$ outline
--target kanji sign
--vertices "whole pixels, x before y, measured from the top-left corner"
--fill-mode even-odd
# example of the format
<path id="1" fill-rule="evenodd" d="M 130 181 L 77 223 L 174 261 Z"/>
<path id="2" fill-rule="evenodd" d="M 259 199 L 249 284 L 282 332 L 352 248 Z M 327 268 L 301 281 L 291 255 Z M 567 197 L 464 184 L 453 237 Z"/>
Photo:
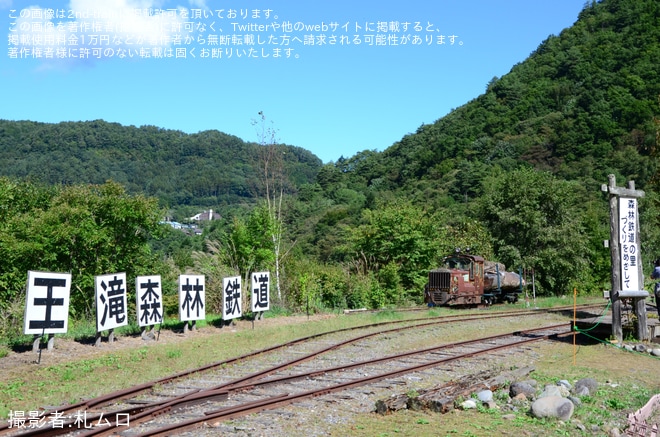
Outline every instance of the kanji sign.
<path id="1" fill-rule="evenodd" d="M 68 312 L 70 296 L 71 274 L 28 271 L 26 302 L 24 321 L 24 334 L 47 334 L 66 333 L 68 324 Z"/>
<path id="2" fill-rule="evenodd" d="M 270 273 L 266 271 L 267 272 L 260 272 L 252 273 L 252 287 L 251 312 L 257 312 L 269 310 L 269 302 L 270 280 Z"/>
<path id="3" fill-rule="evenodd" d="M 223 319 L 228 320 L 242 316 L 242 311 L 241 276 L 233 277 L 223 278 Z"/>
<path id="4" fill-rule="evenodd" d="M 641 262 L 641 256 L 639 249 L 637 238 L 637 225 L 638 221 L 637 212 L 637 199 L 633 198 L 619 197 L 619 224 L 621 275 L 621 291 L 636 290 L 640 290 L 638 268 Z"/>
<path id="5" fill-rule="evenodd" d="M 96 276 L 95 280 L 97 324 L 97 332 L 100 332 L 129 324 L 128 323 L 127 308 L 126 273 L 111 274 Z"/>
<path id="6" fill-rule="evenodd" d="M 138 323 L 140 327 L 162 323 L 163 317 L 162 289 L 161 284 L 161 278 L 159 274 L 152 276 L 138 276 L 136 279 L 136 307 Z"/>
<path id="7" fill-rule="evenodd" d="M 179 313 L 181 321 L 201 320 L 205 318 L 205 275 L 179 275 Z"/>

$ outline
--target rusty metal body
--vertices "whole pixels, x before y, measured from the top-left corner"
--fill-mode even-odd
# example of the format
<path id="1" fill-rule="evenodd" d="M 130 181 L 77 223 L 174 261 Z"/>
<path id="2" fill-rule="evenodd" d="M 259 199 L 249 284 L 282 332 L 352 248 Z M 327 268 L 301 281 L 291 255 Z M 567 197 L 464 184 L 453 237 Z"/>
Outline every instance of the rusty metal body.
<path id="1" fill-rule="evenodd" d="M 495 271 L 486 271 L 484 258 L 477 255 L 457 253 L 444 258 L 442 267 L 430 271 L 425 291 L 425 303 L 430 306 L 471 306 L 488 305 L 502 301 L 514 302 L 518 300 L 518 295 L 522 290 L 523 282 L 517 274 L 510 272 L 500 272 L 499 267 L 495 264 Z M 518 284 L 511 286 L 510 277 L 518 278 Z M 502 278 L 507 278 L 506 284 L 503 283 Z"/>

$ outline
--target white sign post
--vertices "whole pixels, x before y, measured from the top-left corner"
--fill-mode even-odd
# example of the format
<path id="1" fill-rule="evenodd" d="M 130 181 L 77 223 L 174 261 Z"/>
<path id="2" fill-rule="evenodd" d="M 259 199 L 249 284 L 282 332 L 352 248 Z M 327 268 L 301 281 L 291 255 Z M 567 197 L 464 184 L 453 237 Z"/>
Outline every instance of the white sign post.
<path id="1" fill-rule="evenodd" d="M 639 221 L 637 209 L 637 199 L 645 196 L 643 191 L 635 189 L 634 181 L 629 181 L 626 188 L 616 186 L 616 178 L 611 173 L 608 177 L 608 184 L 600 186 L 602 191 L 609 193 L 610 219 L 610 246 L 612 268 L 610 297 L 612 309 L 612 334 L 619 342 L 623 342 L 622 311 L 622 299 L 632 299 L 636 320 L 636 336 L 638 340 L 648 340 L 648 333 L 645 300 L 649 293 L 643 289 L 641 256 L 640 258 Z"/>
<path id="2" fill-rule="evenodd" d="M 53 335 L 59 333 L 66 333 L 68 326 L 68 313 L 70 298 L 71 274 L 29 271 L 26 288 L 26 303 L 24 317 L 24 334 L 34 334 L 33 351 L 40 350 L 39 345 L 40 340 L 44 335 L 49 334 L 48 349 L 53 349 Z"/>
<path id="3" fill-rule="evenodd" d="M 649 293 L 640 289 L 639 268 L 642 264 L 637 238 L 638 232 L 637 226 L 638 222 L 637 199 L 633 198 L 619 197 L 619 237 L 621 280 L 620 296 L 623 297 L 630 295 L 630 297 L 647 297 Z M 641 291 L 644 296 L 637 296 Z"/>
<path id="4" fill-rule="evenodd" d="M 136 307 L 138 326 L 142 327 L 142 337 L 146 339 L 147 331 L 146 327 L 151 326 L 153 330 L 155 324 L 162 324 L 163 318 L 163 305 L 161 279 L 160 275 L 155 275 L 151 276 L 140 276 L 136 277 Z"/>
<path id="5" fill-rule="evenodd" d="M 242 316 L 242 301 L 241 278 L 240 276 L 223 278 L 223 320 L 230 320 Z"/>
<path id="6" fill-rule="evenodd" d="M 269 310 L 270 277 L 270 274 L 267 270 L 266 272 L 260 272 L 252 273 L 251 278 L 252 276 L 251 286 L 252 290 L 251 297 L 251 311 L 260 318 L 263 313 L 264 312 Z"/>
<path id="7" fill-rule="evenodd" d="M 181 321 L 186 322 L 184 326 L 184 332 L 188 332 L 189 328 L 195 330 L 195 320 L 205 320 L 205 275 L 179 275 L 179 315 Z"/>
<path id="8" fill-rule="evenodd" d="M 97 317 L 97 333 L 96 346 L 100 345 L 101 339 L 101 333 L 107 329 L 109 332 L 108 340 L 111 344 L 114 340 L 114 329 L 128 324 L 126 273 L 117 273 L 113 274 L 95 276 L 96 311 Z"/>

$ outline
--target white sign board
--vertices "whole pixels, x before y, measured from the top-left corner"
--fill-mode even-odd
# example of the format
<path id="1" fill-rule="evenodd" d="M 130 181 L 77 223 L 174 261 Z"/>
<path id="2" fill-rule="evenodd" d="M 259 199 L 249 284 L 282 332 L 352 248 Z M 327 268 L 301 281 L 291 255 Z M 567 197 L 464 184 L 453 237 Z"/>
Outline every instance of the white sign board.
<path id="1" fill-rule="evenodd" d="M 155 275 L 151 276 L 138 276 L 136 279 L 136 307 L 138 323 L 140 327 L 158 324 L 161 324 L 163 319 L 163 305 L 161 279 L 160 275 Z"/>
<path id="2" fill-rule="evenodd" d="M 24 334 L 49 334 L 66 333 L 68 325 L 68 313 L 70 298 L 71 274 L 29 271 L 26 290 L 26 304 L 24 316 Z"/>
<path id="3" fill-rule="evenodd" d="M 242 313 L 241 276 L 223 278 L 223 320 L 228 320 L 241 317 Z"/>
<path id="4" fill-rule="evenodd" d="M 96 311 L 97 317 L 97 332 L 113 329 L 128 324 L 127 307 L 126 273 L 116 273 L 114 274 L 95 276 Z"/>
<path id="5" fill-rule="evenodd" d="M 621 274 L 621 291 L 637 290 L 641 290 L 639 279 L 639 266 L 641 263 L 641 254 L 639 251 L 639 243 L 637 239 L 638 232 L 637 199 L 620 197 L 619 200 L 619 234 Z"/>
<path id="6" fill-rule="evenodd" d="M 270 273 L 266 271 L 267 272 L 260 272 L 252 273 L 252 280 L 251 311 L 254 312 L 269 311 Z"/>
<path id="7" fill-rule="evenodd" d="M 188 321 L 205 319 L 205 275 L 179 275 L 179 315 L 181 321 Z"/>

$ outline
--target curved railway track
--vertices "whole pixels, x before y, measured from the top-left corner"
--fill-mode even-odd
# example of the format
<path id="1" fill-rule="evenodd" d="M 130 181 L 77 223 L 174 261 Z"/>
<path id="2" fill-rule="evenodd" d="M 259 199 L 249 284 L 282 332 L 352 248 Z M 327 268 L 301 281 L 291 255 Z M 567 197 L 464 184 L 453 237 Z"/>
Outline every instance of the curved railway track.
<path id="1" fill-rule="evenodd" d="M 144 412 L 138 419 L 138 424 L 145 424 L 137 429 L 135 435 L 124 431 L 122 435 L 157 436 L 171 435 L 195 429 L 210 421 L 228 420 L 284 406 L 299 401 L 370 384 L 438 366 L 452 362 L 492 353 L 546 339 L 571 334 L 570 325 L 562 324 L 445 345 L 356 363 L 243 384 L 229 385 L 219 388 L 194 394 L 190 400 L 186 398 Z M 166 420 L 163 415 L 179 408 L 187 417 L 194 412 L 188 400 L 196 404 L 204 399 L 203 410 L 197 417 L 185 420 Z M 367 367 L 373 369 L 375 365 L 379 369 L 369 376 L 343 376 L 339 382 L 332 374 L 349 371 L 358 375 Z M 100 435 L 111 435 L 117 431 L 108 429 L 100 429 L 81 434 L 85 436 Z M 217 401 L 220 393 L 229 400 L 234 400 L 235 405 L 226 406 Z M 265 387 L 269 388 L 265 395 L 262 389 L 258 400 L 249 400 L 253 393 Z M 305 390 L 294 382 L 304 380 L 307 386 L 312 385 L 319 387 Z M 384 370 L 392 367 L 397 367 L 392 370 Z M 151 422 L 146 424 L 143 418 Z"/>
<path id="2" fill-rule="evenodd" d="M 539 310 L 509 312 L 496 312 L 466 316 L 461 315 L 379 323 L 318 334 L 179 374 L 79 403 L 61 407 L 56 410 L 64 417 L 85 412 L 84 424 L 78 417 L 62 422 L 60 427 L 46 427 L 23 430 L 0 429 L 0 434 L 49 436 L 71 434 L 73 429 L 76 435 L 112 435 L 121 430 L 121 435 L 170 435 L 199 426 L 208 421 L 226 420 L 296 402 L 300 400 L 379 381 L 455 361 L 559 335 L 557 328 L 565 335 L 571 334 L 569 324 L 540 328 L 549 332 L 540 335 L 538 329 L 443 345 L 391 355 L 383 355 L 370 359 L 357 361 L 349 358 L 357 352 L 343 354 L 343 358 L 328 358 L 332 351 L 345 350 L 352 344 L 361 349 L 370 347 L 367 342 L 375 337 L 401 335 L 408 330 L 422 330 L 449 324 L 500 318 L 539 315 Z M 238 362 L 251 364 L 249 369 L 260 368 L 255 371 L 244 371 L 242 375 L 223 378 L 217 374 L 205 380 L 203 376 Z M 130 419 L 130 430 L 106 418 L 115 416 Z M 507 343 L 475 349 L 477 342 L 503 342 Z M 198 410 L 201 403 L 206 413 L 181 421 L 181 415 L 188 417 Z M 365 334 L 341 339 L 355 330 L 368 330 Z M 316 360 L 311 370 L 300 369 L 303 363 Z M 97 423 L 104 425 L 76 431 L 79 426 Z M 310 381 L 325 381 L 319 388 L 310 389 Z M 567 311 L 573 307 L 553 308 L 547 312 Z M 282 360 L 279 355 L 298 358 Z M 398 324 L 406 325 L 386 329 L 382 328 Z M 44 412 L 43 417 L 53 414 L 53 410 Z M 182 382 L 196 374 L 194 381 Z M 328 367 L 323 361 L 336 361 Z M 359 376 L 346 377 L 351 371 Z M 260 393 L 260 399 L 255 400 L 255 393 Z M 366 372 L 370 377 L 359 377 Z M 390 369 L 397 362 L 397 369 Z"/>

